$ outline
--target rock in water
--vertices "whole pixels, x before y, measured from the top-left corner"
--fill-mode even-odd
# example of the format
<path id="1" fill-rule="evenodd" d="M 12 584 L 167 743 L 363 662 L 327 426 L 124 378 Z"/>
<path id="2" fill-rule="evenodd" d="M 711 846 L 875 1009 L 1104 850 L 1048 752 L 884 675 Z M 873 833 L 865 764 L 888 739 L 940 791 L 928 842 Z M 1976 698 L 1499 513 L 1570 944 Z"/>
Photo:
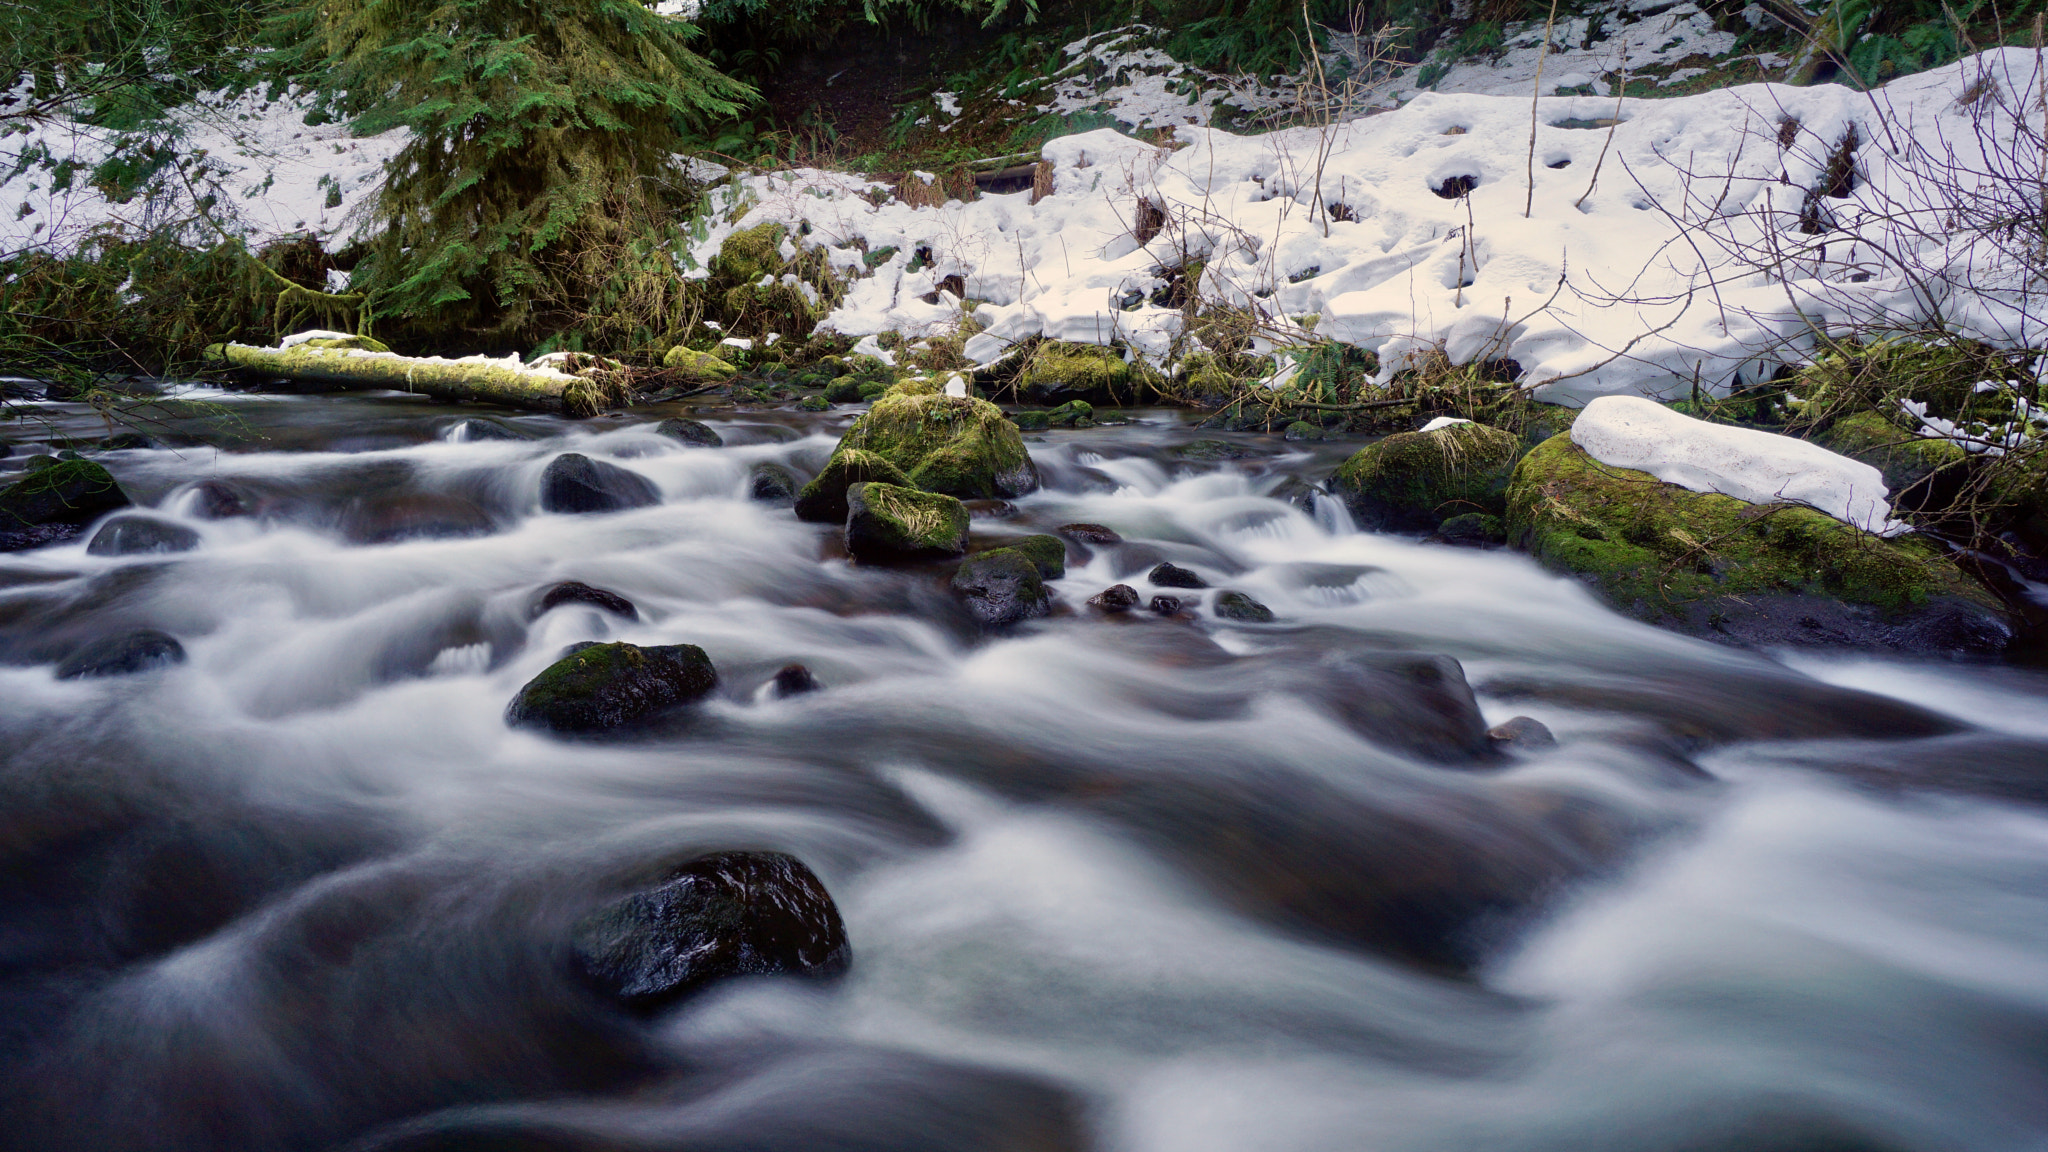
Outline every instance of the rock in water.
<path id="1" fill-rule="evenodd" d="M 507 721 L 514 726 L 573 733 L 585 733 L 628 727 L 655 719 L 665 712 L 700 699 L 718 686 L 716 671 L 703 649 L 693 645 L 642 647 L 618 642 L 591 645 L 564 656 L 524 686 L 507 711 Z"/>
<path id="2" fill-rule="evenodd" d="M 719 447 L 723 445 L 722 437 L 713 429 L 699 421 L 680 417 L 666 419 L 657 424 L 654 430 L 658 433 L 678 440 L 687 446 L 702 447 Z"/>
<path id="3" fill-rule="evenodd" d="M 663 355 L 663 368 L 678 374 L 689 383 L 697 385 L 714 385 L 732 379 L 739 372 L 733 365 L 711 354 L 693 350 L 678 344 Z"/>
<path id="4" fill-rule="evenodd" d="M 652 483 L 636 473 L 609 463 L 593 460 L 578 453 L 565 453 L 550 462 L 542 476 L 541 506 L 545 511 L 567 513 L 599 513 L 649 506 L 660 502 L 659 492 Z"/>
<path id="5" fill-rule="evenodd" d="M 1066 561 L 1066 543 L 1058 537 L 1047 534 L 1035 534 L 1004 546 L 1027 556 L 1037 568 L 1041 577 L 1048 580 L 1061 578 L 1065 575 Z"/>
<path id="6" fill-rule="evenodd" d="M 954 497 L 877 482 L 852 485 L 847 494 L 848 512 L 845 531 L 847 551 L 860 561 L 935 559 L 965 553 L 970 517 L 963 503 Z"/>
<path id="7" fill-rule="evenodd" d="M 207 480 L 195 486 L 194 512 L 203 518 L 216 520 L 252 515 L 253 510 L 244 494 L 228 483 L 216 480 Z"/>
<path id="8" fill-rule="evenodd" d="M 57 668 L 58 679 L 94 678 L 138 673 L 185 661 L 183 646 L 173 637 L 155 629 L 139 629 L 134 631 L 110 636 L 88 643 L 76 651 Z"/>
<path id="9" fill-rule="evenodd" d="M 687 863 L 660 886 L 625 897 L 581 921 L 573 932 L 572 949 L 578 971 L 598 990 L 637 1011 L 655 1010 L 719 978 L 782 974 L 818 977 L 838 975 L 850 965 L 850 948 L 843 922 L 824 885 L 801 861 L 779 852 L 720 852 Z"/>
<path id="10" fill-rule="evenodd" d="M 1108 613 L 1128 613 L 1140 604 L 1140 597 L 1137 591 L 1129 585 L 1117 584 L 1106 589 L 1088 601 L 1090 605 Z"/>
<path id="11" fill-rule="evenodd" d="M 1161 562 L 1149 571 L 1147 577 L 1148 581 L 1156 586 L 1190 589 L 1203 589 L 1208 587 L 1207 583 L 1197 574 L 1190 570 L 1176 566 L 1168 562 Z"/>
<path id="12" fill-rule="evenodd" d="M 821 688 L 813 674 L 805 665 L 793 663 L 785 666 L 777 671 L 773 679 L 773 694 L 778 698 L 787 698 L 817 691 Z"/>
<path id="13" fill-rule="evenodd" d="M 95 462 L 80 459 L 53 461 L 0 491 L 0 552 L 34 547 L 77 534 L 76 530 L 104 514 L 129 505 L 131 501 L 106 469 Z"/>
<path id="14" fill-rule="evenodd" d="M 1274 615 L 1269 608 L 1244 593 L 1232 591 L 1225 591 L 1219 595 L 1211 609 L 1218 618 L 1248 622 L 1268 623 L 1273 621 Z"/>
<path id="15" fill-rule="evenodd" d="M 805 521 L 843 524 L 848 514 L 847 491 L 852 485 L 867 482 L 878 482 L 907 488 L 912 486 L 902 471 L 882 456 L 856 449 L 842 449 L 833 455 L 819 475 L 803 488 L 795 502 L 795 511 L 798 518 Z"/>
<path id="16" fill-rule="evenodd" d="M 1538 446 L 1515 469 L 1506 519 L 1509 540 L 1548 565 L 1585 577 L 1621 611 L 1692 634 L 1735 644 L 1890 648 L 1910 652 L 1998 652 L 2013 634 L 1995 597 L 1967 577 L 1938 546 L 1915 534 L 1886 540 L 1803 504 L 1757 504 L 1660 482 L 1652 475 L 1599 463 L 1563 432 Z"/>
<path id="17" fill-rule="evenodd" d="M 1516 716 L 1487 731 L 1487 739 L 1499 750 L 1522 753 L 1535 753 L 1557 746 L 1557 740 L 1547 726 L 1529 716 Z"/>
<path id="18" fill-rule="evenodd" d="M 842 438 L 838 451 L 857 450 L 871 452 L 891 462 L 906 475 L 910 486 L 963 499 L 1010 498 L 1024 495 L 1038 488 L 1040 478 L 1017 429 L 994 404 L 975 398 L 892 392 L 879 397 Z"/>
<path id="19" fill-rule="evenodd" d="M 1101 546 L 1114 545 L 1122 542 L 1123 538 L 1113 530 L 1101 525 L 1089 523 L 1072 523 L 1059 526 L 1059 532 L 1081 543 Z"/>
<path id="20" fill-rule="evenodd" d="M 1050 609 L 1050 593 L 1044 586 L 1039 567 L 1029 555 L 1017 548 L 1007 547 L 981 552 L 967 559 L 955 573 L 950 585 L 978 622 L 985 628 L 999 628 L 1047 614 Z"/>
<path id="21" fill-rule="evenodd" d="M 639 620 L 636 607 L 622 595 L 578 581 L 564 581 L 548 587 L 537 599 L 532 614 L 535 618 L 563 604 L 572 603 L 587 604 L 631 620 Z"/>
<path id="22" fill-rule="evenodd" d="M 1332 477 L 1331 487 L 1345 499 L 1361 527 L 1377 530 L 1431 531 L 1448 517 L 1470 512 L 1500 514 L 1504 509 L 1505 495 L 1521 445 L 1512 433 L 1475 423 L 1463 422 L 1436 427 L 1429 431 L 1394 434 L 1367 446 L 1348 459 Z"/>
<path id="23" fill-rule="evenodd" d="M 768 462 L 759 462 L 750 467 L 749 494 L 751 499 L 775 505 L 789 505 L 793 503 L 799 490 L 799 484 L 794 474 L 780 465 Z"/>
<path id="24" fill-rule="evenodd" d="M 88 554 L 97 555 L 126 555 L 185 552 L 197 548 L 199 535 L 188 527 L 156 518 L 136 515 L 121 515 L 109 519 L 95 534 L 87 547 Z"/>

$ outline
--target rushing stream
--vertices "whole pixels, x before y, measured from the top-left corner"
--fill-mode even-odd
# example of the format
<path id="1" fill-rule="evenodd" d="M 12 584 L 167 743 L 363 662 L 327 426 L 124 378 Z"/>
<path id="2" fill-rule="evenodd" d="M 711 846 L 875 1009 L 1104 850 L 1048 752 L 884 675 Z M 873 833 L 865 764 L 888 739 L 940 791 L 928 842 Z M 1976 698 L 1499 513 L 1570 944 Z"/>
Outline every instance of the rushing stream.
<path id="1" fill-rule="evenodd" d="M 1634 624 L 1525 558 L 1356 532 L 1335 506 L 1298 497 L 1355 446 L 1233 437 L 1258 456 L 1194 463 L 1171 452 L 1198 436 L 1178 413 L 1028 438 L 1046 487 L 974 520 L 976 546 L 1077 521 L 1112 527 L 1125 543 L 1071 550 L 1053 617 L 984 638 L 946 590 L 944 567 L 855 568 L 830 530 L 748 497 L 750 464 L 817 470 L 853 414 L 703 412 L 726 446 L 689 448 L 633 419 L 502 418 L 529 439 L 483 438 L 466 410 L 400 397 L 192 396 L 218 405 L 174 420 L 162 439 L 229 445 L 113 451 L 102 458 L 138 503 L 200 535 L 179 555 L 97 556 L 77 542 L 0 558 L 0 1145 L 26 1149 L 1025 1149 L 1589 1152 L 2048 1149 L 2048 678 L 2022 670 L 1796 653 L 1775 661 Z M 571 924 L 652 870 L 715 849 L 774 849 L 800 857 L 824 880 L 846 921 L 853 964 L 838 980 L 737 979 L 643 1022 L 600 1002 L 562 962 Z M 667 727 L 632 739 L 579 742 L 507 727 L 507 701 L 572 642 L 702 645 L 719 669 L 717 695 Z M 659 506 L 600 516 L 540 512 L 540 471 L 570 449 L 635 470 L 661 488 Z M 146 625 L 179 638 L 187 661 L 137 675 L 58 680 L 54 665 L 92 637 Z M 1209 579 L 1180 617 L 1101 615 L 1085 601 L 1167 559 Z M 1458 672 L 1490 724 L 1533 716 L 1559 743 L 1505 753 L 1457 736 Z M 637 621 L 575 603 L 532 616 L 539 589 L 577 579 L 631 600 Z M 1218 621 L 1205 605 L 1228 588 L 1271 607 L 1273 624 Z M 778 699 L 768 684 L 791 661 L 807 665 L 824 690 Z M 48 407 L 61 434 L 102 435 L 79 410 Z"/>

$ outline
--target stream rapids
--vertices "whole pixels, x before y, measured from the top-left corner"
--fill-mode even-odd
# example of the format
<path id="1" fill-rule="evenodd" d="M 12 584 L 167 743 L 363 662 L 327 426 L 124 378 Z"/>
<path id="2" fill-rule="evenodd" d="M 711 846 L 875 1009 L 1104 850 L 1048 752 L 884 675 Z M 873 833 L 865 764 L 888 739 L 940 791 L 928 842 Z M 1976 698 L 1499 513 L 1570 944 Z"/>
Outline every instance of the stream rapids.
<path id="1" fill-rule="evenodd" d="M 1333 502 L 1302 497 L 1354 447 L 1235 435 L 1245 459 L 1193 463 L 1171 451 L 1199 436 L 1178 412 L 1027 438 L 1045 487 L 974 519 L 976 547 L 1078 521 L 1112 527 L 1124 543 L 1071 549 L 1054 616 L 985 637 L 946 590 L 944 567 L 854 567 L 831 529 L 748 497 L 751 464 L 815 473 L 854 413 L 700 411 L 726 445 L 694 448 L 652 432 L 660 407 L 613 419 L 492 418 L 523 439 L 479 436 L 481 412 L 398 395 L 281 398 L 188 390 L 163 443 L 101 456 L 139 505 L 200 535 L 179 555 L 99 556 L 74 543 L 0 557 L 0 1145 L 17 1149 L 988 1150 L 1507 1152 L 1947 1152 L 2048 1150 L 2048 678 L 2018 668 L 1721 648 L 1633 622 L 1523 557 L 1356 531 Z M 733 979 L 642 1020 L 581 987 L 563 961 L 571 925 L 662 863 L 733 848 L 788 852 L 816 871 L 844 916 L 853 962 L 836 980 Z M 507 727 L 507 701 L 571 643 L 699 644 L 718 667 L 718 693 L 669 725 L 628 739 L 572 740 Z M 659 505 L 601 516 L 542 513 L 540 471 L 564 450 L 622 465 L 659 486 Z M 188 659 L 141 675 L 59 680 L 56 664 L 93 637 L 144 626 L 177 636 Z M 1168 560 L 1208 579 L 1180 618 L 1103 616 L 1085 601 Z M 1556 734 L 1556 747 L 1504 753 L 1447 734 L 1463 678 L 1488 726 L 1528 715 Z M 637 621 L 574 602 L 534 616 L 537 592 L 568 579 L 625 596 Z M 1203 605 L 1231 589 L 1271 607 L 1272 624 L 1220 621 Z M 105 435 L 82 408 L 42 406 L 58 435 Z M 824 690 L 777 699 L 771 678 L 802 662 Z M 223 490 L 250 514 L 216 519 Z"/>

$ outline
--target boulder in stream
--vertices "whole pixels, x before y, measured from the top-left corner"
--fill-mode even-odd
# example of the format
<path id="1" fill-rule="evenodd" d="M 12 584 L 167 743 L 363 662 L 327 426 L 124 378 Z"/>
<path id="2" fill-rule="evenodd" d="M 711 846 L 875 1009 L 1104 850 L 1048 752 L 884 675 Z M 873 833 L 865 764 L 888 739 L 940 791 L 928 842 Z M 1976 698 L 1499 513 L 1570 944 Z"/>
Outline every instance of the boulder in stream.
<path id="1" fill-rule="evenodd" d="M 660 502 L 659 490 L 647 479 L 622 467 L 574 453 L 564 453 L 550 462 L 542 476 L 541 506 L 545 511 L 564 513 L 602 513 L 654 505 Z"/>
<path id="2" fill-rule="evenodd" d="M 841 439 L 839 452 L 855 449 L 873 453 L 901 469 L 913 487 L 962 499 L 1016 498 L 1037 489 L 1040 478 L 1017 429 L 993 403 L 970 397 L 892 392 L 878 398 Z"/>
<path id="3" fill-rule="evenodd" d="M 0 490 L 0 551 L 13 551 L 40 546 L 77 535 L 82 528 L 104 514 L 130 505 L 131 501 L 109 472 L 99 464 L 81 459 L 58 459 L 30 471 L 27 476 Z"/>
<path id="4" fill-rule="evenodd" d="M 535 618 L 563 604 L 577 603 L 586 604 L 631 620 L 640 619 L 636 607 L 626 598 L 616 593 L 573 580 L 560 582 L 545 589 L 537 598 L 531 615 Z"/>
<path id="5" fill-rule="evenodd" d="M 514 726 L 568 733 L 586 733 L 625 728 L 651 721 L 669 711 L 702 698 L 718 686 L 717 674 L 706 652 L 693 644 L 643 647 L 617 642 L 589 645 L 564 656 L 525 685 L 508 708 L 507 721 Z"/>
<path id="6" fill-rule="evenodd" d="M 86 547 L 89 554 L 107 556 L 186 552 L 198 547 L 199 535 L 193 529 L 177 523 L 148 516 L 124 514 L 109 519 L 101 526 Z"/>
<path id="7" fill-rule="evenodd" d="M 844 523 L 848 513 L 847 492 L 852 485 L 867 482 L 878 482 L 912 488 L 909 478 L 890 461 L 877 454 L 857 449 L 842 449 L 833 455 L 824 468 L 797 496 L 794 508 L 799 519 L 812 522 Z"/>
<path id="8" fill-rule="evenodd" d="M 723 447 L 723 440 L 719 433 L 704 423 L 693 419 L 676 417 L 662 420 L 653 428 L 656 433 L 669 437 L 691 447 Z"/>
<path id="9" fill-rule="evenodd" d="M 1505 493 L 1522 445 L 1512 433 L 1468 421 L 1444 425 L 1428 431 L 1397 433 L 1366 446 L 1344 463 L 1331 479 L 1331 487 L 1344 498 L 1362 528 L 1397 531 L 1431 531 L 1449 517 L 1465 513 L 1500 514 L 1504 509 Z"/>
<path id="10" fill-rule="evenodd" d="M 1017 547 L 1004 547 L 977 553 L 963 562 L 952 578 L 951 587 L 977 621 L 985 628 L 1000 628 L 1050 612 L 1050 591 L 1045 587 L 1039 566 L 1029 554 Z"/>
<path id="11" fill-rule="evenodd" d="M 784 506 L 794 504 L 800 485 L 795 475 L 788 469 L 778 464 L 763 461 L 753 464 L 749 471 L 749 497 L 754 500 L 773 505 Z"/>
<path id="12" fill-rule="evenodd" d="M 1220 619 L 1257 623 L 1271 623 L 1274 619 L 1274 614 L 1268 607 L 1244 593 L 1233 591 L 1223 591 L 1212 605 L 1212 613 Z"/>
<path id="13" fill-rule="evenodd" d="M 621 898 L 584 919 L 573 930 L 572 947 L 577 972 L 601 993 L 639 1012 L 658 1009 L 719 978 L 779 974 L 819 977 L 838 975 L 850 965 L 850 946 L 841 916 L 820 879 L 797 858 L 776 852 L 734 851 L 708 855 L 684 864 L 659 885 Z"/>
<path id="14" fill-rule="evenodd" d="M 159 630 L 145 628 L 103 637 L 82 645 L 58 666 L 56 673 L 58 679 L 94 678 L 133 674 L 183 662 L 186 658 L 185 651 L 176 638 Z"/>
<path id="15" fill-rule="evenodd" d="M 878 482 L 854 484 L 847 493 L 848 513 L 845 531 L 846 548 L 855 559 L 868 562 L 943 558 L 965 553 L 970 517 L 963 503 L 954 497 Z"/>

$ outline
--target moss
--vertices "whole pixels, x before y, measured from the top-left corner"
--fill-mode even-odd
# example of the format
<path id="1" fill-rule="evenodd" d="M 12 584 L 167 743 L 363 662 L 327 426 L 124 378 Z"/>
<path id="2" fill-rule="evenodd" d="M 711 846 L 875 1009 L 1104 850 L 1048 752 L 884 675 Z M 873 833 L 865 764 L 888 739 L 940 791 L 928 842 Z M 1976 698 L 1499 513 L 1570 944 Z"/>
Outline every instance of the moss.
<path id="1" fill-rule="evenodd" d="M 388 353 L 392 350 L 381 342 L 361 334 L 337 338 L 314 338 L 300 342 L 308 346 L 326 349 L 349 349 Z"/>
<path id="2" fill-rule="evenodd" d="M 1050 410 L 1025 409 L 1010 413 L 1009 418 L 1022 431 L 1042 431 L 1056 427 L 1087 428 L 1094 427 L 1098 423 L 1093 406 L 1082 400 L 1074 400 Z"/>
<path id="3" fill-rule="evenodd" d="M 1999 394 L 1974 391 L 1979 380 L 2032 379 L 2011 354 L 1967 341 L 1936 343 L 1897 339 L 1841 348 L 1821 354 L 1799 372 L 1791 387 L 1808 418 L 1816 421 L 1855 410 L 1895 411 L 1900 400 L 1909 399 L 1928 403 L 1930 413 L 1956 421 L 2011 418 L 2011 399 Z M 2028 399 L 2033 399 L 2033 387 L 2027 384 Z"/>
<path id="4" fill-rule="evenodd" d="M 1039 479 L 1018 431 L 995 405 L 977 398 L 891 394 L 880 397 L 846 434 L 839 446 L 872 452 L 901 468 L 915 487 L 968 500 L 1020 496 L 1036 489 Z"/>
<path id="5" fill-rule="evenodd" d="M 879 454 L 858 449 L 840 448 L 817 476 L 803 488 L 796 499 L 795 512 L 799 519 L 814 522 L 843 523 L 848 514 L 847 491 L 854 484 L 872 481 L 908 486 L 911 482 L 904 472 Z"/>
<path id="6" fill-rule="evenodd" d="M 1048 534 L 1036 534 L 1011 543 L 1005 547 L 1029 558 L 1042 577 L 1048 579 L 1058 579 L 1065 575 L 1066 545 L 1061 538 Z"/>
<path id="7" fill-rule="evenodd" d="M 1812 439 L 1831 450 L 1877 467 L 1884 475 L 1888 489 L 1896 496 L 1946 467 L 1964 465 L 1969 453 L 1952 441 L 1920 437 L 1896 425 L 1874 411 L 1860 411 L 1838 420 Z"/>
<path id="8" fill-rule="evenodd" d="M 1345 462 L 1333 477 L 1333 484 L 1366 527 L 1402 530 L 1432 530 L 1448 516 L 1469 512 L 1502 512 L 1506 488 L 1522 446 L 1513 434 L 1478 423 L 1459 423 L 1428 432 L 1398 433 L 1366 446 Z"/>
<path id="9" fill-rule="evenodd" d="M 0 531 L 53 523 L 85 524 L 105 513 L 129 505 L 130 500 L 109 472 L 97 463 L 80 459 L 54 459 L 0 492 Z"/>
<path id="10" fill-rule="evenodd" d="M 893 386 L 891 382 L 884 380 L 866 380 L 856 382 L 856 398 L 863 401 L 871 401 L 879 398 L 890 391 Z"/>
<path id="11" fill-rule="evenodd" d="M 569 732 L 590 731 L 621 727 L 647 720 L 669 708 L 701 698 L 717 686 L 717 674 L 704 650 L 691 644 L 641 648 L 624 642 L 585 646 L 556 662 L 525 685 L 507 710 L 507 721 L 513 725 Z"/>
<path id="12" fill-rule="evenodd" d="M 999 628 L 1047 614 L 1051 596 L 1044 584 L 1044 574 L 1034 558 L 1017 547 L 1004 547 L 978 553 L 961 564 L 951 579 L 951 586 L 971 615 L 984 627 Z"/>
<path id="13" fill-rule="evenodd" d="M 781 275 L 786 263 L 779 250 L 786 231 L 781 224 L 772 222 L 733 232 L 725 239 L 709 268 L 714 277 L 740 284 L 755 284 L 765 275 Z"/>
<path id="14" fill-rule="evenodd" d="M 846 542 L 849 553 L 859 560 L 872 561 L 904 560 L 959 555 L 965 551 L 970 517 L 962 501 L 949 496 L 881 482 L 867 482 L 853 485 L 847 492 Z"/>
<path id="15" fill-rule="evenodd" d="M 1101 346 L 1048 340 L 1038 345 L 1025 363 L 1015 382 L 1019 394 L 1030 401 L 1042 403 L 1061 395 L 1112 403 L 1135 403 L 1157 390 L 1157 373 L 1141 362 L 1128 364 L 1117 350 Z"/>
<path id="16" fill-rule="evenodd" d="M 831 404 L 824 396 L 818 395 L 806 396 L 797 403 L 796 407 L 800 410 L 813 412 L 830 410 Z"/>
<path id="17" fill-rule="evenodd" d="M 1691 492 L 1643 473 L 1601 465 L 1560 433 L 1530 452 L 1517 467 L 1508 494 L 1506 525 L 1509 537 L 1545 563 L 1589 578 L 1618 606 L 1653 619 L 1678 613 L 1687 604 L 1708 599 L 1770 593 L 1821 595 L 1895 614 L 1952 595 L 1996 610 L 1997 602 L 1969 579 L 1933 544 L 1918 536 L 1882 539 L 1806 507 L 1788 504 L 1754 505 L 1723 495 Z"/>
<path id="18" fill-rule="evenodd" d="M 931 376 L 909 376 L 886 388 L 885 395 L 921 396 L 942 395 L 944 390 L 944 378 Z"/>
<path id="19" fill-rule="evenodd" d="M 824 390 L 824 398 L 833 403 L 854 403 L 861 399 L 861 381 L 848 375 L 835 378 Z"/>

